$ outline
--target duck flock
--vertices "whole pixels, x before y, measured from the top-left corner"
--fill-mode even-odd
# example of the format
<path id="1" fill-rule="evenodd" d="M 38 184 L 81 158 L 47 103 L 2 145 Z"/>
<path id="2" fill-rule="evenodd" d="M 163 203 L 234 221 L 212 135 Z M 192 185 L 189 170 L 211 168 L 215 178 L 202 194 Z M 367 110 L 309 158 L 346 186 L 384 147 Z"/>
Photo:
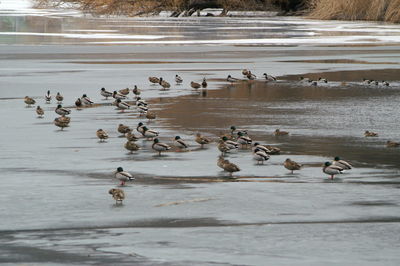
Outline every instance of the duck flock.
<path id="1" fill-rule="evenodd" d="M 263 164 L 270 159 L 271 155 L 280 154 L 280 148 L 268 145 L 264 145 L 252 140 L 246 129 L 238 129 L 234 126 L 231 126 L 226 133 L 221 133 L 217 140 L 205 136 L 200 133 L 196 134 L 194 140 L 202 148 L 206 145 L 216 145 L 221 154 L 218 156 L 217 165 L 222 169 L 229 174 L 229 178 L 234 178 L 233 173 L 240 171 L 240 167 L 226 159 L 226 154 L 234 150 L 241 149 L 246 149 L 251 150 L 253 157 L 257 164 Z M 187 142 L 179 136 L 175 136 L 172 143 L 164 143 L 159 140 L 159 132 L 151 128 L 143 122 L 139 122 L 135 130 L 128 126 L 123 124 L 117 125 L 117 131 L 127 138 L 124 148 L 132 153 L 141 149 L 141 147 L 135 143 L 141 138 L 153 142 L 151 147 L 160 157 L 162 152 L 171 151 L 173 146 L 175 151 L 190 151 Z M 149 109 L 149 104 L 140 96 L 143 91 L 135 85 L 133 89 L 126 88 L 118 91 L 108 91 L 104 88 L 100 89 L 99 93 L 106 101 L 110 98 L 114 100 L 112 104 L 116 106 L 119 111 L 123 113 L 127 110 L 136 110 L 139 116 L 147 119 L 148 123 L 152 120 L 156 119 L 156 114 Z M 71 119 L 71 110 L 62 106 L 64 98 L 59 91 L 55 96 L 52 96 L 50 91 L 47 91 L 44 98 L 46 104 L 50 104 L 54 97 L 57 102 L 57 106 L 54 110 L 59 117 L 54 118 L 54 125 L 58 127 L 62 130 L 70 125 Z M 334 176 L 352 168 L 351 164 L 336 156 L 331 162 L 325 162 L 322 166 L 322 172 L 330 176 L 331 180 Z M 118 167 L 114 174 L 114 178 L 120 181 L 120 186 L 124 186 L 126 182 L 136 179 L 128 172 L 124 171 L 122 167 Z M 76 99 L 75 106 L 77 110 L 94 107 L 95 103 L 84 93 L 82 96 Z M 245 80 L 256 80 L 257 76 L 247 69 L 242 70 L 243 78 L 235 78 L 228 74 L 226 81 L 232 83 L 239 82 Z M 148 80 L 153 85 L 159 85 L 161 90 L 169 90 L 172 85 L 161 77 L 149 77 Z M 291 172 L 302 169 L 303 165 L 288 158 L 283 162 L 283 166 Z M 108 190 L 117 203 L 122 203 L 125 197 L 124 190 L 117 188 Z M 200 89 L 205 90 L 208 86 L 207 81 L 204 77 L 202 82 L 191 81 L 190 85 L 196 92 L 200 92 Z M 327 79 L 321 78 L 314 80 L 304 77 L 300 77 L 300 82 L 315 86 L 321 83 L 328 83 Z M 110 135 L 103 129 L 97 129 L 96 135 L 100 142 L 106 142 Z M 276 82 L 277 78 L 264 72 L 263 80 L 267 82 Z M 33 98 L 26 96 L 23 100 L 29 107 L 37 103 Z M 276 129 L 274 135 L 278 137 L 289 135 L 289 132 Z M 36 112 L 39 118 L 43 118 L 45 113 L 41 107 L 37 105 Z M 378 137 L 378 133 L 365 130 L 364 137 Z M 363 83 L 367 85 L 380 85 L 378 81 L 364 79 Z M 183 84 L 183 79 L 180 75 L 175 75 L 175 82 L 177 86 Z M 393 141 L 387 141 L 386 147 L 399 147 L 400 143 Z M 388 82 L 382 80 L 381 85 L 386 86 L 390 86 Z M 133 97 L 133 101 L 127 99 L 132 91 Z"/>

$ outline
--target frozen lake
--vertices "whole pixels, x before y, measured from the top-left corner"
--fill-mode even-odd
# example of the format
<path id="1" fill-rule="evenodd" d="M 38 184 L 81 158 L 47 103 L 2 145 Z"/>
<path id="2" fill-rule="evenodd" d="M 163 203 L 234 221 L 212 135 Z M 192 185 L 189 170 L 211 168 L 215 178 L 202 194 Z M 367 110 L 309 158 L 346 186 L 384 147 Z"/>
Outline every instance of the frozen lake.
<path id="1" fill-rule="evenodd" d="M 27 1 L 21 6 L 0 9 L 0 118 L 2 125 L 0 177 L 3 191 L 0 195 L 0 263 L 38 265 L 104 264 L 125 265 L 298 265 L 399 265 L 400 148 L 385 148 L 386 140 L 400 141 L 399 108 L 400 92 L 399 70 L 400 32 L 398 25 L 354 22 L 325 22 L 295 18 L 194 18 L 180 19 L 158 18 L 93 18 L 72 10 L 33 10 Z M 120 122 L 135 128 L 138 122 L 148 122 L 135 111 L 120 112 L 99 94 L 100 88 L 119 90 L 136 84 L 158 118 L 147 125 L 160 132 L 160 140 L 171 144 L 174 136 L 179 135 L 190 144 L 188 152 L 169 152 L 160 157 L 151 150 L 151 141 L 139 140 L 140 151 L 130 154 L 122 147 L 126 141 L 116 130 Z M 193 139 L 198 131 L 216 140 L 219 132 L 227 132 L 231 125 L 247 129 L 254 140 L 281 148 L 281 155 L 275 155 L 263 166 L 256 165 L 249 150 L 241 149 L 228 155 L 228 159 L 241 166 L 235 180 L 230 179 L 215 165 L 219 153 L 214 142 L 202 150 Z M 62 131 L 54 126 L 56 100 L 46 105 L 43 97 L 47 90 L 64 94 L 63 106 L 72 108 L 71 126 Z M 107 191 L 119 183 L 111 177 L 118 165 L 133 174 L 137 179 L 124 188 L 127 198 L 123 205 L 116 206 Z M 356 167 L 331 181 L 321 170 L 321 164 L 339 155 Z M 241 78 L 242 68 L 249 68 L 260 77 L 265 72 L 278 76 L 279 82 L 247 81 L 232 85 L 224 81 L 228 74 Z M 76 110 L 73 102 L 85 92 L 97 103 L 96 107 Z M 166 92 L 148 82 L 148 76 L 162 76 L 173 85 Z M 192 92 L 189 82 L 208 78 L 208 90 L 202 94 Z M 281 165 L 287 157 L 304 164 L 304 168 L 292 174 Z M 297 80 L 302 75 L 315 79 L 326 77 L 330 83 L 309 86 Z M 362 84 L 362 78 L 390 81 L 390 87 Z M 111 135 L 105 143 L 98 143 L 95 133 L 100 127 Z M 290 131 L 289 137 L 277 138 L 271 134 L 277 128 Z M 37 101 L 35 107 L 27 108 L 22 101 L 27 94 Z M 364 130 L 379 131 L 379 138 L 364 138 Z M 37 105 L 44 107 L 44 118 L 38 119 L 34 110 Z M 184 85 L 175 85 L 172 80 L 176 73 L 184 78 Z"/>

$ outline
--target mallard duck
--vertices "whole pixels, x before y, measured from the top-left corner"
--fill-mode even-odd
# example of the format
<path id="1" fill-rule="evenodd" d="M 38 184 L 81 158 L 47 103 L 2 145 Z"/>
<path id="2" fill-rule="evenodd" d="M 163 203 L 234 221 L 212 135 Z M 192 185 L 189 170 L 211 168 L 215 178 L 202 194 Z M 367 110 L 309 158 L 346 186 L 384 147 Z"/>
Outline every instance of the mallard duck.
<path id="1" fill-rule="evenodd" d="M 110 189 L 108 193 L 112 195 L 113 198 L 116 202 L 116 204 L 121 203 L 122 205 L 122 201 L 125 199 L 125 195 L 123 190 L 122 189 L 118 189 L 112 188 L 114 189 Z"/>
<path id="2" fill-rule="evenodd" d="M 378 86 L 379 84 L 379 82 L 375 80 L 372 80 L 371 82 L 373 85 Z"/>
<path id="3" fill-rule="evenodd" d="M 81 98 L 81 102 L 85 105 L 91 105 L 95 102 L 91 101 L 91 100 L 86 94 L 83 94 Z"/>
<path id="4" fill-rule="evenodd" d="M 352 167 L 349 163 L 345 161 L 340 159 L 340 157 L 336 156 L 333 161 L 332 164 L 333 165 L 337 166 L 341 168 L 343 169 L 341 170 L 348 170 L 352 169 Z"/>
<path id="5" fill-rule="evenodd" d="M 121 94 L 116 91 L 113 91 L 112 97 L 117 100 L 120 99 L 120 100 L 128 98 L 126 96 Z"/>
<path id="6" fill-rule="evenodd" d="M 191 84 L 190 82 L 192 88 L 197 90 L 198 89 L 201 87 L 201 84 L 193 81 L 191 81 Z"/>
<path id="7" fill-rule="evenodd" d="M 152 120 L 156 119 L 156 114 L 153 112 L 148 111 L 147 110 L 146 117 L 150 123 L 151 119 Z"/>
<path id="8" fill-rule="evenodd" d="M 161 157 L 161 152 L 164 151 L 170 150 L 171 148 L 168 144 L 159 142 L 159 139 L 157 138 L 155 138 L 153 143 L 152 145 L 152 149 L 158 152 Z"/>
<path id="9" fill-rule="evenodd" d="M 293 174 L 294 169 L 295 170 L 300 170 L 302 166 L 302 165 L 296 162 L 291 160 L 292 159 L 287 158 L 284 163 L 284 167 L 289 170 L 290 170 L 292 174 Z"/>
<path id="10" fill-rule="evenodd" d="M 122 89 L 118 91 L 118 93 L 125 96 L 129 94 L 130 90 L 129 88 L 124 88 L 126 89 Z"/>
<path id="11" fill-rule="evenodd" d="M 176 74 L 175 76 L 175 80 L 176 84 L 180 84 L 184 81 L 183 80 L 180 76 Z"/>
<path id="12" fill-rule="evenodd" d="M 143 131 L 142 135 L 148 139 L 149 140 L 150 140 L 158 136 L 160 134 L 156 131 L 148 129 L 146 126 L 143 126 Z"/>
<path id="13" fill-rule="evenodd" d="M 180 149 L 187 149 L 188 147 L 188 145 L 184 142 L 180 136 L 176 136 L 174 139 L 174 146 Z"/>
<path id="14" fill-rule="evenodd" d="M 234 83 L 232 82 L 237 82 L 240 80 L 236 78 L 235 78 L 230 75 L 228 75 L 226 80 L 229 82 Z"/>
<path id="15" fill-rule="evenodd" d="M 398 142 L 396 142 L 388 140 L 386 143 L 386 146 L 389 147 L 396 147 L 400 146 L 400 143 Z"/>
<path id="16" fill-rule="evenodd" d="M 144 130 L 143 127 L 144 129 L 144 124 L 141 122 L 139 122 L 136 129 L 139 133 L 143 135 L 144 131 Z"/>
<path id="17" fill-rule="evenodd" d="M 266 73 L 263 74 L 263 75 L 267 81 L 276 81 L 277 80 L 276 77 L 273 76 Z"/>
<path id="18" fill-rule="evenodd" d="M 81 99 L 79 98 L 77 98 L 76 102 L 75 100 L 75 105 L 77 108 L 77 110 L 81 110 L 80 109 L 83 105 Z"/>
<path id="19" fill-rule="evenodd" d="M 132 90 L 132 91 L 135 96 L 139 96 L 141 94 L 141 90 L 139 89 L 138 88 L 135 84 L 134 87 Z"/>
<path id="20" fill-rule="evenodd" d="M 60 116 L 62 117 L 55 118 L 54 123 L 56 126 L 61 128 L 62 131 L 64 129 L 62 128 L 68 127 L 70 122 L 70 117 Z"/>
<path id="21" fill-rule="evenodd" d="M 148 109 L 147 107 L 140 105 L 136 107 L 139 113 L 139 116 L 141 116 L 147 113 Z"/>
<path id="22" fill-rule="evenodd" d="M 309 82 L 310 80 L 310 78 L 300 76 L 302 77 L 299 78 L 301 82 Z"/>
<path id="23" fill-rule="evenodd" d="M 224 159 L 224 158 L 221 154 L 218 158 L 217 162 L 217 166 L 221 168 L 222 170 L 223 168 L 223 164 L 228 163 L 229 163 L 229 161 Z"/>
<path id="24" fill-rule="evenodd" d="M 318 82 L 310 79 L 308 82 L 309 84 L 313 86 L 317 86 L 318 84 Z"/>
<path id="25" fill-rule="evenodd" d="M 243 69 L 242 72 L 243 76 L 247 76 L 249 74 L 250 70 L 246 69 Z"/>
<path id="26" fill-rule="evenodd" d="M 134 141 L 134 142 L 138 140 L 139 139 L 135 134 L 130 131 L 126 133 L 125 136 L 126 137 L 128 141 Z"/>
<path id="27" fill-rule="evenodd" d="M 201 147 L 202 149 L 204 144 L 208 144 L 212 141 L 210 139 L 204 136 L 203 136 L 199 133 L 197 133 L 196 136 L 195 141 L 202 146 Z"/>
<path id="28" fill-rule="evenodd" d="M 389 82 L 382 80 L 382 85 L 385 86 L 390 86 Z"/>
<path id="29" fill-rule="evenodd" d="M 218 142 L 218 143 L 217 147 L 220 152 L 221 152 L 221 156 L 224 156 L 230 149 L 222 139 Z"/>
<path id="30" fill-rule="evenodd" d="M 108 91 L 103 87 L 103 89 L 102 87 L 100 93 L 104 98 L 105 96 L 106 101 L 108 98 L 108 97 L 112 97 L 113 95 L 114 94 Z"/>
<path id="31" fill-rule="evenodd" d="M 137 97 L 136 101 L 136 105 L 139 106 L 143 106 L 147 107 L 148 103 L 147 105 L 147 101 L 146 103 L 145 100 L 144 101 L 141 97 Z"/>
<path id="32" fill-rule="evenodd" d="M 116 172 L 114 173 L 114 177 L 120 181 L 121 181 L 121 184 L 119 185 L 124 186 L 125 184 L 125 182 L 134 180 L 135 179 L 130 173 L 123 171 L 123 169 L 122 167 L 118 167 Z"/>
<path id="33" fill-rule="evenodd" d="M 39 106 L 37 106 L 36 111 L 37 114 L 39 118 L 43 118 L 44 112 L 44 110 Z"/>
<path id="34" fill-rule="evenodd" d="M 243 135 L 246 136 L 248 135 L 248 131 L 244 129 L 238 129 L 234 126 L 232 126 L 230 127 L 231 133 L 232 138 L 236 137 L 235 136 L 238 132 L 242 132 Z M 237 133 L 236 132 L 237 130 Z"/>
<path id="35" fill-rule="evenodd" d="M 121 99 L 117 99 L 115 103 L 118 109 L 122 110 L 123 113 L 125 111 L 123 110 L 130 109 L 131 106 L 127 103 L 126 102 L 122 102 Z"/>
<path id="36" fill-rule="evenodd" d="M 250 70 L 246 76 L 249 80 L 254 80 L 258 77 L 254 74 L 252 73 L 251 72 Z"/>
<path id="37" fill-rule="evenodd" d="M 32 104 L 33 105 L 37 102 L 32 98 L 27 96 L 25 96 L 24 101 L 28 106 L 29 108 Z"/>
<path id="38" fill-rule="evenodd" d="M 58 91 L 55 97 L 58 102 L 58 103 L 62 103 L 62 102 L 64 98 Z"/>
<path id="39" fill-rule="evenodd" d="M 276 129 L 274 133 L 275 136 L 285 136 L 289 134 L 289 132 L 285 131 L 281 131 L 280 129 Z"/>
<path id="40" fill-rule="evenodd" d="M 363 78 L 363 83 L 369 85 L 371 82 L 371 80 Z"/>
<path id="41" fill-rule="evenodd" d="M 224 171 L 229 172 L 229 173 L 232 178 L 233 173 L 236 172 L 240 171 L 241 170 L 236 164 L 232 163 L 227 160 L 226 161 L 222 163 L 222 169 L 223 167 Z"/>
<path id="42" fill-rule="evenodd" d="M 378 135 L 378 133 L 372 132 L 367 130 L 364 132 L 364 136 L 367 137 L 377 137 Z"/>
<path id="43" fill-rule="evenodd" d="M 239 147 L 239 143 L 232 140 L 229 140 L 228 137 L 224 136 L 223 135 L 222 140 L 227 147 L 231 150 L 232 149 L 238 149 Z"/>
<path id="44" fill-rule="evenodd" d="M 325 162 L 325 163 L 322 170 L 323 170 L 324 173 L 331 176 L 331 179 L 333 179 L 335 174 L 342 174 L 343 169 L 340 167 L 335 165 L 331 165 L 333 164 L 329 162 Z"/>
<path id="45" fill-rule="evenodd" d="M 51 101 L 52 96 L 50 94 L 50 90 L 48 90 L 44 97 L 47 104 L 49 104 Z"/>
<path id="46" fill-rule="evenodd" d="M 117 129 L 118 132 L 124 135 L 127 133 L 132 131 L 132 129 L 130 127 L 123 124 L 119 124 L 119 125 Z"/>
<path id="47" fill-rule="evenodd" d="M 107 139 L 108 139 L 109 136 L 108 135 L 103 129 L 99 129 L 96 131 L 96 135 L 100 140 L 102 142 Z"/>
<path id="48" fill-rule="evenodd" d="M 269 145 L 264 145 L 260 144 L 257 142 L 255 143 L 254 144 L 254 149 L 257 148 L 259 148 L 265 151 L 267 154 L 272 155 L 279 154 L 281 150 L 280 148 Z"/>
<path id="49" fill-rule="evenodd" d="M 159 83 L 162 87 L 164 90 L 169 89 L 170 87 L 170 83 L 166 82 L 168 81 L 163 80 L 162 76 L 161 78 L 160 76 Z"/>
<path id="50" fill-rule="evenodd" d="M 65 116 L 70 114 L 71 112 L 72 111 L 65 108 L 61 107 L 63 106 L 59 104 L 55 110 L 56 113 L 62 116 Z"/>
<path id="51" fill-rule="evenodd" d="M 205 77 L 204 76 L 202 83 L 201 84 L 202 88 L 207 88 L 208 85 Z"/>
<path id="52" fill-rule="evenodd" d="M 270 150 L 264 145 L 259 144 L 261 143 L 255 142 L 253 145 L 253 151 L 254 153 L 255 149 L 258 149 L 263 151 L 268 154 L 269 154 Z"/>
<path id="53" fill-rule="evenodd" d="M 328 80 L 324 78 L 320 77 L 319 77 L 318 81 L 324 83 L 328 83 Z"/>
<path id="54" fill-rule="evenodd" d="M 270 158 L 270 157 L 267 153 L 266 154 L 264 150 L 257 148 L 255 150 L 254 148 L 253 155 L 253 159 L 257 161 L 257 164 L 261 163 L 262 164 Z"/>
<path id="55" fill-rule="evenodd" d="M 154 84 L 152 85 L 159 84 L 160 83 L 160 79 L 156 77 L 149 77 L 148 80 L 152 83 Z"/>
<path id="56" fill-rule="evenodd" d="M 252 141 L 250 137 L 246 136 L 245 136 L 243 132 L 240 131 L 236 134 L 238 134 L 237 142 L 243 146 L 246 146 L 252 143 Z"/>
<path id="57" fill-rule="evenodd" d="M 140 147 L 133 141 L 128 140 L 125 144 L 125 146 L 124 144 L 125 149 L 129 150 L 132 155 L 133 151 L 136 151 L 140 149 Z"/>

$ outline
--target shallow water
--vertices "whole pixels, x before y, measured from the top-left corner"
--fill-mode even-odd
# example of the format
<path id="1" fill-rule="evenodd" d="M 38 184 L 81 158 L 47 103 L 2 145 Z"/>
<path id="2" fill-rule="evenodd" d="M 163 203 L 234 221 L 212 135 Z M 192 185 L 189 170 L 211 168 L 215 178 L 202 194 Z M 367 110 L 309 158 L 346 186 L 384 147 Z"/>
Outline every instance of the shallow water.
<path id="1" fill-rule="evenodd" d="M 213 264 L 232 265 L 397 265 L 399 233 L 399 150 L 384 147 L 385 140 L 400 140 L 398 120 L 400 95 L 398 46 L 385 36 L 398 34 L 396 26 L 387 24 L 334 22 L 317 22 L 294 18 L 232 19 L 112 19 L 73 17 L 42 10 L 40 14 L 2 14 L 0 45 L 0 119 L 4 125 L 1 143 L 1 179 L 3 191 L 0 195 L 0 262 L 48 265 L 70 264 L 207 265 Z M 160 139 L 168 143 L 178 134 L 191 145 L 188 152 L 169 152 L 160 157 L 151 150 L 151 141 L 139 140 L 140 151 L 130 154 L 122 147 L 126 139 L 118 137 L 117 124 L 122 123 L 135 127 L 141 119 L 135 111 L 120 113 L 99 95 L 99 88 L 121 89 L 135 84 L 142 89 L 142 95 L 159 117 L 148 126 L 160 132 Z M 226 132 L 231 125 L 247 129 L 254 140 L 280 147 L 283 153 L 274 156 L 263 166 L 257 166 L 245 148 L 227 156 L 242 169 L 232 180 L 216 166 L 217 151 L 215 143 L 201 150 L 193 135 L 199 131 L 215 140 L 220 131 Z M 59 90 L 65 97 L 64 106 L 72 106 L 76 98 L 86 93 L 99 105 L 79 111 L 72 108 L 71 126 L 60 132 L 53 124 L 55 101 L 45 105 L 43 95 L 49 88 L 54 95 Z M 111 176 L 118 165 L 135 175 L 136 181 L 124 188 L 127 198 L 122 206 L 116 206 L 107 191 L 118 183 Z M 279 83 L 243 82 L 233 86 L 223 80 L 229 74 L 241 78 L 241 68 L 251 68 L 259 77 L 264 71 L 279 76 Z M 356 167 L 331 181 L 321 172 L 321 164 L 338 154 Z M 166 92 L 148 84 L 147 76 L 162 76 L 172 83 L 175 73 L 183 75 L 185 83 Z M 382 36 L 381 41 L 364 41 L 365 47 L 347 47 L 360 37 L 346 36 L 353 41 L 345 42 L 343 35 L 358 28 L 363 36 Z M 45 118 L 37 119 L 33 108 L 25 108 L 22 97 L 32 95 L 45 110 Z M 193 92 L 188 85 L 190 80 L 200 81 L 204 76 L 210 80 L 206 95 Z M 300 75 L 314 78 L 327 77 L 331 82 L 313 87 L 297 82 Z M 281 164 L 288 157 L 304 164 L 303 170 L 291 174 Z M 362 77 L 389 80 L 391 87 L 362 85 Z M 241 44 L 267 43 L 274 36 L 280 36 L 281 43 L 295 46 L 237 46 Z M 319 33 L 337 37 L 333 47 L 319 46 Z M 105 143 L 99 143 L 94 133 L 99 127 L 105 129 L 111 136 Z M 290 131 L 290 137 L 276 138 L 271 134 L 276 127 Z M 362 134 L 366 129 L 380 132 L 379 138 L 365 139 Z M 296 43 L 297 32 L 306 39 Z M 164 45 L 158 46 L 153 39 L 161 38 Z M 197 43 L 199 36 L 209 41 Z M 93 39 L 106 45 L 94 44 Z M 132 40 L 141 35 L 141 40 Z"/>

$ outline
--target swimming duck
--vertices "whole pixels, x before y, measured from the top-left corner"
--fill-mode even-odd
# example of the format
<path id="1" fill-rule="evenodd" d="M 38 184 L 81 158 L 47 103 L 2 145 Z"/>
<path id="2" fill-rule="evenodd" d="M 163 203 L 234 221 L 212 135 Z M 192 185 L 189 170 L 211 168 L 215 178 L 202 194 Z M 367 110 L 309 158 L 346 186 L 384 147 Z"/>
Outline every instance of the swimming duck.
<path id="1" fill-rule="evenodd" d="M 208 85 L 205 77 L 204 76 L 202 83 L 201 84 L 202 88 L 207 88 Z"/>
<path id="2" fill-rule="evenodd" d="M 234 149 L 238 149 L 239 147 L 239 143 L 232 140 L 229 140 L 225 135 L 224 137 L 223 135 L 222 140 L 224 143 L 229 149 L 229 150 Z"/>
<path id="3" fill-rule="evenodd" d="M 70 117 L 60 116 L 62 117 L 55 118 L 54 123 L 56 126 L 61 128 L 62 131 L 64 129 L 62 128 L 68 127 L 70 122 Z"/>
<path id="4" fill-rule="evenodd" d="M 234 172 L 237 172 L 241 170 L 236 164 L 232 163 L 227 160 L 222 163 L 222 167 L 224 171 L 229 172 L 230 176 L 232 177 Z"/>
<path id="5" fill-rule="evenodd" d="M 202 149 L 204 144 L 208 144 L 212 141 L 210 139 L 204 136 L 203 136 L 199 133 L 197 133 L 196 136 L 195 141 L 202 146 L 201 147 Z"/>
<path id="6" fill-rule="evenodd" d="M 112 97 L 113 95 L 114 94 L 108 91 L 103 87 L 103 89 L 102 87 L 100 93 L 104 98 L 105 96 L 106 101 L 108 98 L 108 97 Z"/>
<path id="7" fill-rule="evenodd" d="M 284 163 L 284 167 L 289 170 L 290 170 L 293 175 L 294 170 L 300 170 L 302 166 L 302 165 L 296 162 L 291 160 L 292 159 L 287 158 Z"/>
<path id="8" fill-rule="evenodd" d="M 147 118 L 149 123 L 151 122 L 149 121 L 156 119 L 156 114 L 153 112 L 147 111 L 146 115 L 146 119 Z"/>
<path id="9" fill-rule="evenodd" d="M 61 107 L 63 106 L 59 104 L 55 110 L 56 113 L 62 116 L 69 115 L 71 112 L 72 111 L 65 108 Z"/>
<path id="10" fill-rule="evenodd" d="M 191 84 L 190 82 L 192 88 L 196 90 L 200 88 L 201 86 L 201 84 L 193 81 L 191 81 Z"/>
<path id="11" fill-rule="evenodd" d="M 138 140 L 139 139 L 135 134 L 130 131 L 126 133 L 125 136 L 126 137 L 128 141 L 134 141 L 134 142 Z"/>
<path id="12" fill-rule="evenodd" d="M 232 82 L 237 82 L 240 80 L 236 78 L 235 78 L 230 75 L 228 75 L 226 80 L 229 82 L 234 83 Z"/>
<path id="13" fill-rule="evenodd" d="M 149 140 L 150 140 L 158 136 L 160 134 L 156 131 L 148 129 L 146 126 L 143 126 L 143 131 L 142 135 L 148 139 Z"/>
<path id="14" fill-rule="evenodd" d="M 24 101 L 28 106 L 29 108 L 32 104 L 33 105 L 37 102 L 32 98 L 27 96 L 25 96 Z"/>
<path id="15" fill-rule="evenodd" d="M 126 102 L 122 102 L 121 99 L 117 99 L 115 103 L 117 107 L 117 108 L 122 110 L 123 113 L 125 111 L 123 110 L 130 109 L 131 106 L 127 103 Z"/>
<path id="16" fill-rule="evenodd" d="M 252 143 L 252 141 L 250 137 L 246 136 L 245 136 L 243 132 L 240 131 L 236 134 L 238 134 L 237 142 L 243 146 L 246 146 L 247 148 L 247 145 Z"/>
<path id="17" fill-rule="evenodd" d="M 276 77 L 273 76 L 266 73 L 263 74 L 263 75 L 267 81 L 276 81 L 277 80 Z"/>
<path id="18" fill-rule="evenodd" d="M 117 100 L 120 99 L 120 100 L 128 98 L 126 96 L 121 94 L 116 91 L 114 91 L 112 95 L 113 98 Z"/>
<path id="19" fill-rule="evenodd" d="M 264 150 L 257 148 L 253 151 L 253 159 L 257 161 L 257 164 L 262 163 L 260 164 L 264 164 L 264 161 L 267 161 L 270 157 Z"/>
<path id="20" fill-rule="evenodd" d="M 51 101 L 52 96 L 50 94 L 50 90 L 48 90 L 44 97 L 47 104 L 49 104 Z"/>
<path id="21" fill-rule="evenodd" d="M 132 90 L 132 93 L 133 91 L 134 95 L 139 96 L 141 94 L 141 90 L 139 89 L 138 88 L 135 84 L 134 87 Z"/>
<path id="22" fill-rule="evenodd" d="M 132 129 L 127 126 L 123 124 L 119 124 L 118 128 L 117 129 L 118 132 L 124 135 L 127 133 L 132 131 Z"/>
<path id="23" fill-rule="evenodd" d="M 151 83 L 153 83 L 153 85 L 158 84 L 160 83 L 160 79 L 156 77 L 150 77 L 148 78 Z"/>
<path id="24" fill-rule="evenodd" d="M 157 138 L 155 138 L 153 143 L 152 145 L 152 149 L 158 152 L 159 154 L 159 156 L 161 156 L 161 152 L 164 151 L 170 150 L 171 148 L 168 144 L 159 142 L 159 139 Z"/>
<path id="25" fill-rule="evenodd" d="M 184 142 L 180 136 L 176 136 L 174 139 L 174 146 L 180 149 L 187 149 L 188 147 L 188 145 Z"/>
<path id="26" fill-rule="evenodd" d="M 62 102 L 64 98 L 58 91 L 55 97 L 58 102 L 58 103 L 62 103 Z"/>
<path id="27" fill-rule="evenodd" d="M 129 88 L 124 88 L 126 89 L 122 89 L 118 91 L 118 93 L 125 96 L 129 94 L 130 91 Z"/>
<path id="28" fill-rule="evenodd" d="M 81 102 L 85 105 L 91 105 L 95 102 L 91 101 L 91 100 L 86 94 L 83 94 L 81 98 Z"/>
<path id="29" fill-rule="evenodd" d="M 345 161 L 340 159 L 340 157 L 336 156 L 333 161 L 332 164 L 333 165 L 337 166 L 341 168 L 343 169 L 341 170 L 348 170 L 352 169 L 352 167 L 349 163 Z"/>
<path id="30" fill-rule="evenodd" d="M 44 110 L 39 106 L 37 106 L 36 111 L 37 114 L 39 118 L 43 118 L 44 112 Z"/>
<path id="31" fill-rule="evenodd" d="M 114 189 L 110 189 L 108 193 L 111 194 L 113 198 L 116 202 L 117 205 L 119 203 L 122 204 L 122 202 L 125 198 L 125 195 L 123 190 L 122 189 L 118 189 L 112 188 Z"/>
<path id="32" fill-rule="evenodd" d="M 169 89 L 170 87 L 170 83 L 166 82 L 168 81 L 163 80 L 162 76 L 161 78 L 160 76 L 159 83 L 162 87 L 164 90 Z"/>
<path id="33" fill-rule="evenodd" d="M 378 133 L 372 132 L 367 130 L 364 132 L 364 136 L 367 137 L 377 137 L 378 135 Z"/>
<path id="34" fill-rule="evenodd" d="M 251 73 L 251 71 L 249 71 L 246 77 L 250 80 L 255 80 L 257 78 L 256 75 Z"/>
<path id="35" fill-rule="evenodd" d="M 249 74 L 250 70 L 246 69 L 243 69 L 242 72 L 243 76 L 247 76 Z"/>
<path id="36" fill-rule="evenodd" d="M 108 135 L 104 130 L 100 129 L 99 128 L 96 132 L 96 136 L 100 139 L 100 142 L 102 142 L 107 139 L 108 139 L 109 136 Z"/>
<path id="37" fill-rule="evenodd" d="M 79 98 L 77 98 L 76 102 L 75 100 L 75 106 L 77 107 L 77 111 L 78 109 L 79 111 L 82 106 L 83 105 L 81 99 Z"/>
<path id="38" fill-rule="evenodd" d="M 133 141 L 128 140 L 125 144 L 125 146 L 124 144 L 125 149 L 129 150 L 132 155 L 133 151 L 136 151 L 140 149 L 140 147 Z"/>
<path id="39" fill-rule="evenodd" d="M 143 135 L 144 131 L 144 130 L 143 127 L 144 129 L 144 124 L 141 122 L 139 122 L 136 129 L 139 133 Z"/>
<path id="40" fill-rule="evenodd" d="M 389 147 L 396 147 L 400 146 L 400 143 L 398 142 L 396 142 L 388 140 L 386 143 L 386 146 Z"/>
<path id="41" fill-rule="evenodd" d="M 285 136 L 289 134 L 289 132 L 285 131 L 281 131 L 280 129 L 276 129 L 274 133 L 275 136 Z"/>
<path id="42" fill-rule="evenodd" d="M 324 78 L 320 77 L 319 77 L 318 81 L 324 83 L 328 83 L 328 80 Z"/>
<path id="43" fill-rule="evenodd" d="M 335 174 L 342 174 L 343 169 L 340 167 L 335 165 L 331 165 L 333 164 L 329 162 L 325 162 L 325 163 L 322 170 L 323 170 L 324 173 L 331 176 L 331 179 L 333 179 Z"/>
<path id="44" fill-rule="evenodd" d="M 122 167 L 118 167 L 116 172 L 114 173 L 114 177 L 120 181 L 121 181 L 121 184 L 119 185 L 124 186 L 125 184 L 125 182 L 134 180 L 135 179 L 130 173 L 123 171 L 123 169 Z"/>
<path id="45" fill-rule="evenodd" d="M 177 85 L 178 83 L 178 85 L 182 83 L 183 81 L 183 80 L 180 76 L 176 74 L 175 77 L 175 81 Z"/>

